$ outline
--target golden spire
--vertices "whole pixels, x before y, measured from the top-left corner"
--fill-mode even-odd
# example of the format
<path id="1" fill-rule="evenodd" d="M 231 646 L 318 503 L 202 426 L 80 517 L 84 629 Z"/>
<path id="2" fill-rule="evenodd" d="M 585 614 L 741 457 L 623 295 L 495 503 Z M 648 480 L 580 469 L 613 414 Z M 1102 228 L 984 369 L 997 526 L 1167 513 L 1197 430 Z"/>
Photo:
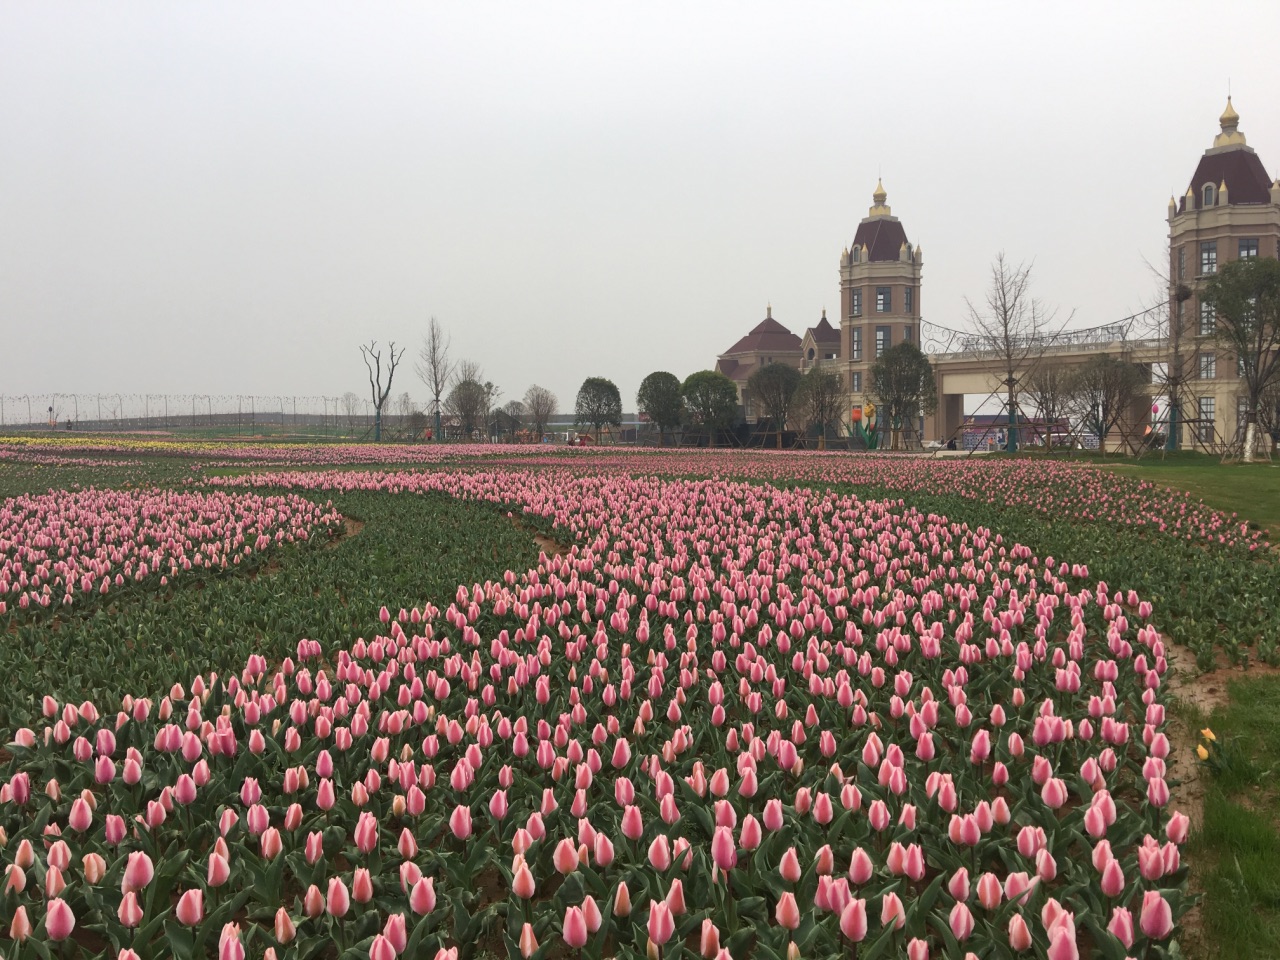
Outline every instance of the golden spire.
<path id="1" fill-rule="evenodd" d="M 877 186 L 873 194 L 873 205 L 870 209 L 869 216 L 886 216 L 890 215 L 890 207 L 886 204 L 887 194 L 879 177 L 878 179 Z"/>
<path id="2" fill-rule="evenodd" d="M 1231 98 L 1229 95 L 1226 107 L 1220 117 L 1221 132 L 1214 139 L 1214 147 L 1237 145 L 1245 146 L 1246 140 L 1244 134 L 1239 131 L 1238 127 L 1240 118 L 1232 104 Z"/>

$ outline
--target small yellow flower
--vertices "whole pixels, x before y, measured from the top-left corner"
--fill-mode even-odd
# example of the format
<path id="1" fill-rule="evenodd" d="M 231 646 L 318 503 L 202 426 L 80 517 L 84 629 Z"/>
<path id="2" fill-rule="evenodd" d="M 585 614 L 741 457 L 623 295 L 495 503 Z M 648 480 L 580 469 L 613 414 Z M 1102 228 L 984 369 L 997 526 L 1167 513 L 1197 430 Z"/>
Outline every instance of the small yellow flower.
<path id="1" fill-rule="evenodd" d="M 1201 761 L 1207 761 L 1209 754 L 1204 745 L 1197 745 L 1196 751 L 1198 756 Z"/>
<path id="2" fill-rule="evenodd" d="M 1203 738 L 1212 742 L 1216 742 L 1216 737 L 1210 728 L 1205 728 L 1200 731 Z"/>

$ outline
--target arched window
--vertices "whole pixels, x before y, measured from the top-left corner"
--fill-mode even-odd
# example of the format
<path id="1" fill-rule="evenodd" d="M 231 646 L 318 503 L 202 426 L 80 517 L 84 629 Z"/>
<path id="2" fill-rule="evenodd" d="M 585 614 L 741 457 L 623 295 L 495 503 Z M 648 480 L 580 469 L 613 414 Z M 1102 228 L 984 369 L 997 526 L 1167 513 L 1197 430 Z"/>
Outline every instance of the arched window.
<path id="1" fill-rule="evenodd" d="M 1216 191 L 1213 184 L 1209 183 L 1204 185 L 1203 190 L 1203 207 L 1209 207 L 1215 205 L 1215 195 Z"/>
<path id="2" fill-rule="evenodd" d="M 814 360 L 815 356 L 815 352 L 814 348 L 809 348 L 807 357 L 810 361 Z"/>
<path id="3" fill-rule="evenodd" d="M 855 244 L 852 250 L 852 262 L 856 263 L 860 261 L 860 248 Z"/>

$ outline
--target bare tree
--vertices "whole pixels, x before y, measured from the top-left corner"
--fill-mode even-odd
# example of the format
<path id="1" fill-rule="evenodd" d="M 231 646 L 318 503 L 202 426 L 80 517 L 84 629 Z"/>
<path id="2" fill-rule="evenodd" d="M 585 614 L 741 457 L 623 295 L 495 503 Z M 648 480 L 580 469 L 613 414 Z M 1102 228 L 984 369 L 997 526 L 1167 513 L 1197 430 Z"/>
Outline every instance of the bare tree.
<path id="1" fill-rule="evenodd" d="M 527 413 L 525 404 L 519 400 L 512 399 L 501 407 L 499 413 L 499 418 L 502 431 L 508 433 L 513 441 L 523 427 Z"/>
<path id="2" fill-rule="evenodd" d="M 449 359 L 449 352 L 451 337 L 445 332 L 437 319 L 432 317 L 418 355 L 419 359 L 415 365 L 415 372 L 429 389 L 432 397 L 432 410 L 435 420 L 435 436 L 439 440 L 441 425 L 441 398 L 450 384 L 455 364 Z"/>
<path id="3" fill-rule="evenodd" d="M 354 434 L 356 422 L 360 412 L 360 399 L 357 394 L 351 391 L 347 391 L 341 398 L 342 409 L 343 413 L 347 420 L 348 433 Z"/>
<path id="4" fill-rule="evenodd" d="M 840 420 L 846 397 L 840 376 L 833 371 L 814 365 L 802 377 L 794 401 L 796 411 L 807 427 L 818 427 L 819 450 L 825 450 L 828 428 Z"/>
<path id="5" fill-rule="evenodd" d="M 556 395 L 546 388 L 534 384 L 529 387 L 524 397 L 524 406 L 533 425 L 537 443 L 541 439 L 547 428 L 550 418 L 556 414 L 558 407 L 558 401 Z"/>
<path id="6" fill-rule="evenodd" d="M 376 341 L 371 340 L 369 345 L 360 347 L 368 373 L 372 400 L 375 416 L 375 442 L 381 442 L 382 411 L 390 394 L 394 374 L 404 353 L 404 347 L 397 352 L 394 341 L 389 342 L 388 366 L 385 385 L 382 381 L 382 353 L 377 347 Z"/>
<path id="7" fill-rule="evenodd" d="M 452 385 L 444 401 L 444 409 L 457 421 L 463 439 L 471 439 L 476 431 L 486 424 L 489 405 L 489 398 L 485 383 L 481 379 L 483 375 L 479 364 L 470 360 L 461 360 L 455 366 L 452 378 Z"/>
<path id="8" fill-rule="evenodd" d="M 1043 354 L 1045 336 L 1055 319 L 1056 311 L 1048 311 L 1030 292 L 1031 264 L 1011 265 L 1001 251 L 992 265 L 990 283 L 982 310 L 966 298 L 969 317 L 977 332 L 981 349 L 994 355 L 1000 363 L 1009 419 L 1008 448 L 1011 452 L 1017 448 L 1016 414 L 1018 389 L 1023 379 L 1033 372 Z"/>
<path id="9" fill-rule="evenodd" d="M 1067 412 L 1072 380 L 1072 372 L 1061 363 L 1041 363 L 1025 380 L 1025 393 L 1029 396 L 1045 423 L 1046 433 L 1046 449 L 1051 451 L 1053 446 L 1053 430 Z"/>
<path id="10" fill-rule="evenodd" d="M 1092 358 L 1080 367 L 1073 377 L 1068 395 L 1072 412 L 1081 423 L 1098 437 L 1100 452 L 1106 454 L 1106 438 L 1125 418 L 1143 392 L 1146 382 L 1146 377 L 1141 367 L 1126 359 L 1107 354 L 1102 354 Z M 1125 443 L 1129 442 L 1127 432 L 1122 431 L 1125 435 Z"/>
<path id="11" fill-rule="evenodd" d="M 1263 433 L 1270 438 L 1272 442 L 1280 442 L 1280 378 L 1265 387 L 1259 398 L 1258 413 L 1258 424 Z"/>
<path id="12" fill-rule="evenodd" d="M 1247 463 L 1253 462 L 1258 438 L 1257 425 L 1262 396 L 1267 389 L 1280 380 L 1280 259 L 1255 257 L 1227 263 L 1208 280 L 1200 299 L 1216 315 L 1213 340 L 1222 351 L 1235 356 L 1240 377 L 1245 419 L 1243 459 Z"/>

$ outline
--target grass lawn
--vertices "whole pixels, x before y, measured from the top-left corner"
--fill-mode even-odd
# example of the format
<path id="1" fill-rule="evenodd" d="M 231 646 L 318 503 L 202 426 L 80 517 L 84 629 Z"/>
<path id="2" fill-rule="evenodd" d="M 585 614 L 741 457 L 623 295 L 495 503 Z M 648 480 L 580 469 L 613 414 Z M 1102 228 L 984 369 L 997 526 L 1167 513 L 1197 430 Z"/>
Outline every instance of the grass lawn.
<path id="1" fill-rule="evenodd" d="M 1115 455 L 1104 457 L 1098 454 L 1076 452 L 1054 456 L 1093 464 L 1101 468 L 1175 489 L 1185 490 L 1211 506 L 1257 524 L 1267 530 L 1272 542 L 1280 542 L 1280 454 L 1271 462 L 1264 460 L 1252 465 L 1237 463 L 1222 464 L 1221 457 L 1190 451 L 1178 451 L 1169 454 L 1151 453 L 1140 459 Z"/>
<path id="2" fill-rule="evenodd" d="M 1218 739 L 1206 745 L 1210 752 L 1211 784 L 1205 798 L 1204 821 L 1187 852 L 1196 869 L 1193 880 L 1204 892 L 1202 919 L 1205 957 L 1231 955 L 1237 960 L 1259 960 L 1280 956 L 1280 793 L 1274 777 L 1280 765 L 1280 678 L 1273 674 L 1244 678 L 1229 683 L 1230 702 L 1208 715 L 1189 718 L 1204 723 Z"/>

